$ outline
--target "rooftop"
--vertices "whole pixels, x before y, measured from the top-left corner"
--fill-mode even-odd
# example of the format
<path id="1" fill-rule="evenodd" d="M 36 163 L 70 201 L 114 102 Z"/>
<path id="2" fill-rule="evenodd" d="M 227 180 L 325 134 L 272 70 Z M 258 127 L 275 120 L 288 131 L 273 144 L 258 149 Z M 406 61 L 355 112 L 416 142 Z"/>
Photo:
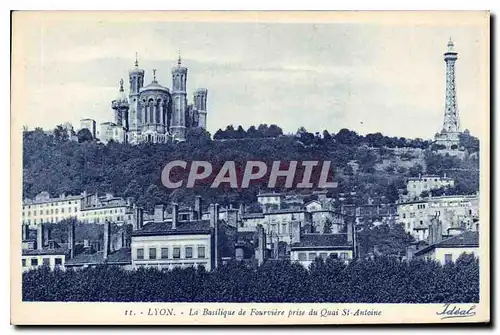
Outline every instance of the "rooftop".
<path id="1" fill-rule="evenodd" d="M 416 252 L 415 255 L 421 255 L 426 253 L 436 248 L 450 248 L 473 247 L 479 247 L 479 232 L 467 231 L 461 234 L 451 237 L 429 246 Z"/>
<path id="2" fill-rule="evenodd" d="M 323 248 L 348 247 L 352 247 L 351 243 L 348 243 L 347 238 L 347 234 L 321 234 L 316 233 L 312 234 L 306 234 L 302 235 L 299 243 L 294 243 L 291 247 L 292 249 L 301 248 Z"/>
<path id="3" fill-rule="evenodd" d="M 190 234 L 210 234 L 210 220 L 197 220 L 193 221 L 178 221 L 177 224 L 176 229 L 172 229 L 172 221 L 152 222 L 145 224 L 142 228 L 132 232 L 132 236 L 144 236 L 167 235 Z"/>
<path id="4" fill-rule="evenodd" d="M 50 249 L 45 247 L 41 250 L 35 249 L 23 249 L 22 251 L 22 255 L 25 256 L 46 255 L 65 255 L 70 251 L 66 248 L 60 248 Z"/>
<path id="5" fill-rule="evenodd" d="M 65 263 L 66 266 L 91 265 L 101 264 L 105 263 L 104 258 L 104 251 L 100 251 L 93 253 L 83 253 L 76 255 L 73 259 L 68 259 Z M 109 254 L 106 263 L 111 264 L 131 264 L 131 250 L 128 248 L 123 248 Z"/>

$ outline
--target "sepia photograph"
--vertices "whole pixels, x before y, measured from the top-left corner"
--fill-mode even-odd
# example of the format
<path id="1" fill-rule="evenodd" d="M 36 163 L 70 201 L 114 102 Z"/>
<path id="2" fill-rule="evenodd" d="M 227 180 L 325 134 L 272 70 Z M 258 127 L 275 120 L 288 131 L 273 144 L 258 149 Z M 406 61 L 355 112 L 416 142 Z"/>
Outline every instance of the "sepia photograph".
<path id="1" fill-rule="evenodd" d="M 490 14 L 486 11 L 452 12 L 99 12 L 17 11 L 12 13 L 11 206 L 11 323 L 20 324 L 325 324 L 489 322 L 490 68 Z"/>

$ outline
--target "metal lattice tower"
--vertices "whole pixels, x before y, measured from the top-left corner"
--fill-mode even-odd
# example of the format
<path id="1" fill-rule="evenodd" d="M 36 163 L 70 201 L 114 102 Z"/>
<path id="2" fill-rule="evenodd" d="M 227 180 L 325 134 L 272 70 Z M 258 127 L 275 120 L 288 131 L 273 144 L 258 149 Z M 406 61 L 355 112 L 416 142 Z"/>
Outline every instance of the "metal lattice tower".
<path id="1" fill-rule="evenodd" d="M 457 58 L 457 53 L 454 49 L 454 43 L 450 38 L 447 45 L 448 49 L 446 53 L 444 53 L 444 59 L 446 63 L 446 84 L 445 107 L 445 112 L 443 126 L 443 130 L 446 132 L 460 132 L 460 123 L 456 97 L 456 88 L 455 65 Z"/>

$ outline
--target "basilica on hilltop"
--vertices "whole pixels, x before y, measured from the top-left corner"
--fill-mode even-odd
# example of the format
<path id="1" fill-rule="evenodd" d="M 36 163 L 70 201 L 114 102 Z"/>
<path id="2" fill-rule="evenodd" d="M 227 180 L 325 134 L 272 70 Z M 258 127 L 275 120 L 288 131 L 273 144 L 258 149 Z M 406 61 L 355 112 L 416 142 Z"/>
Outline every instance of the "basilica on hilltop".
<path id="1" fill-rule="evenodd" d="M 100 123 L 99 138 L 101 142 L 106 143 L 112 140 L 120 143 L 125 142 L 136 144 L 147 142 L 156 143 L 164 143 L 170 141 L 185 141 L 187 129 L 197 127 L 206 129 L 207 113 L 207 89 L 201 88 L 194 90 L 192 103 L 188 104 L 187 93 L 187 68 L 183 66 L 180 55 L 176 65 L 172 69 L 172 85 L 171 90 L 156 81 L 156 69 L 153 70 L 153 77 L 152 82 L 144 86 L 145 71 L 139 67 L 139 63 L 136 56 L 135 66 L 129 72 L 129 91 L 127 95 L 124 89 L 124 82 L 121 78 L 118 95 L 111 103 L 114 118 L 112 122 Z"/>

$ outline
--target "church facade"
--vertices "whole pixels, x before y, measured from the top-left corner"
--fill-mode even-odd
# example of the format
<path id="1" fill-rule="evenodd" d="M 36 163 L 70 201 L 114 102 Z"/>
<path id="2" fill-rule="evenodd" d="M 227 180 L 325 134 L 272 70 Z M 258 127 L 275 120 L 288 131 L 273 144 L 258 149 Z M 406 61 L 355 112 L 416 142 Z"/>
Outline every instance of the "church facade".
<path id="1" fill-rule="evenodd" d="M 125 94 L 123 78 L 120 82 L 120 86 L 118 95 L 111 105 L 114 116 L 114 121 L 101 123 L 99 136 L 101 142 L 106 143 L 111 140 L 136 144 L 147 142 L 154 143 L 165 143 L 169 141 L 185 141 L 188 128 L 206 128 L 207 116 L 207 89 L 203 88 L 196 89 L 193 93 L 193 101 L 189 105 L 187 97 L 187 77 L 188 69 L 183 66 L 179 55 L 177 65 L 172 68 L 172 85 L 171 89 L 161 85 L 156 79 L 156 70 L 153 70 L 153 78 L 152 82 L 144 86 L 144 70 L 140 68 L 136 58 L 134 67 L 129 72 L 129 94 Z"/>

